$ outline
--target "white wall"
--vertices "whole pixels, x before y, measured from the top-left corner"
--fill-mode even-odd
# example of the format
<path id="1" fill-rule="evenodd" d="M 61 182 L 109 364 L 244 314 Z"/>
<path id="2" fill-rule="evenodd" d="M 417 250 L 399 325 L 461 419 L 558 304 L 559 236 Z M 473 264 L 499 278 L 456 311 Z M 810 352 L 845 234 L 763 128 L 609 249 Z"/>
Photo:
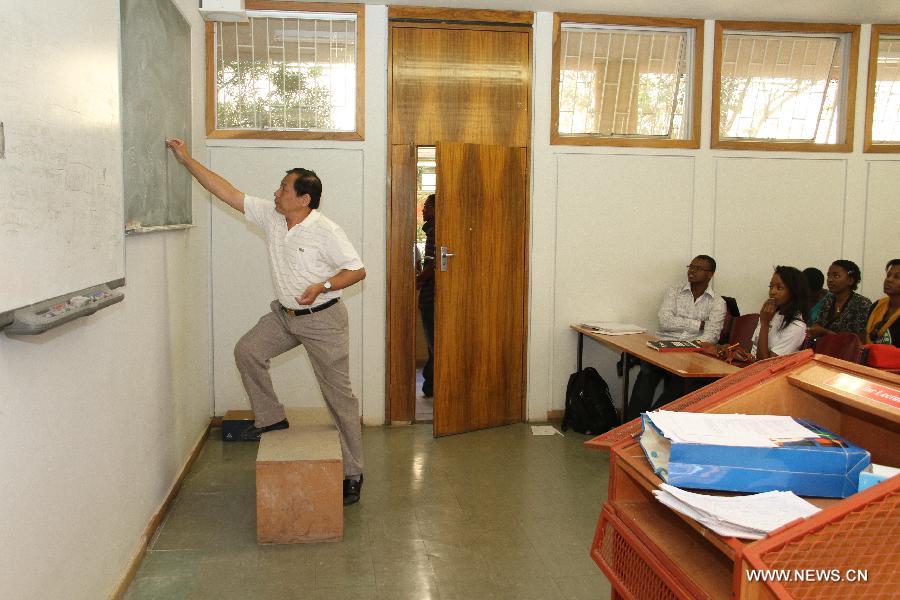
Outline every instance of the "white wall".
<path id="1" fill-rule="evenodd" d="M 39 336 L 10 338 L 0 333 L 0 468 L 4 490 L 0 503 L 0 596 L 21 599 L 94 599 L 108 597 L 120 580 L 151 517 L 158 509 L 211 416 L 209 311 L 208 306 L 208 201 L 195 186 L 193 212 L 197 227 L 191 230 L 141 235 L 126 239 L 126 282 L 124 302 Z M 175 0 L 192 25 L 194 146 L 203 153 L 203 31 L 194 0 Z M 105 0 L 116 14 L 117 1 Z"/>
<path id="2" fill-rule="evenodd" d="M 774 265 L 816 266 L 824 272 L 833 260 L 846 257 L 862 265 L 864 278 L 861 293 L 880 298 L 885 262 L 899 254 L 895 231 L 900 214 L 896 191 L 900 184 L 900 162 L 894 157 L 862 154 L 866 68 L 859 71 L 854 151 L 845 154 L 723 151 L 709 149 L 710 99 L 714 22 L 706 20 L 701 148 L 697 150 L 650 150 L 551 146 L 545 116 L 549 113 L 552 13 L 537 13 L 535 22 L 534 129 L 528 412 L 530 419 L 541 419 L 551 410 L 563 409 L 566 380 L 575 367 L 577 337 L 569 324 L 589 320 L 622 320 L 656 328 L 656 312 L 665 287 L 684 281 L 686 264 L 695 254 L 711 254 L 719 263 L 713 286 L 717 292 L 736 297 L 742 312 L 756 312 L 766 296 L 768 282 Z M 595 365 L 609 383 L 615 400 L 621 399 L 621 384 L 614 371 L 617 355 L 588 340 L 585 344 L 585 365 Z M 859 63 L 866 66 L 870 26 L 862 26 Z"/>

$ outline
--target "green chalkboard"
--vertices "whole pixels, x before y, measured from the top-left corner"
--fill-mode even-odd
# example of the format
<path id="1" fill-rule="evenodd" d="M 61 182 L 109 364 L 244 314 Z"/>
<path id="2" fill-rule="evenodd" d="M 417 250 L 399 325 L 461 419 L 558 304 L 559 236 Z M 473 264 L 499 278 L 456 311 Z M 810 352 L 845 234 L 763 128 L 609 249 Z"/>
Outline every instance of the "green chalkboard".
<path id="1" fill-rule="evenodd" d="M 165 137 L 179 137 L 190 140 L 191 116 L 191 88 L 190 65 L 191 55 L 190 26 L 170 0 L 121 0 L 122 78 L 122 111 L 124 167 L 125 221 L 130 230 L 192 223 L 191 204 L 191 181 L 188 172 L 178 165 L 167 151 L 164 142 Z"/>

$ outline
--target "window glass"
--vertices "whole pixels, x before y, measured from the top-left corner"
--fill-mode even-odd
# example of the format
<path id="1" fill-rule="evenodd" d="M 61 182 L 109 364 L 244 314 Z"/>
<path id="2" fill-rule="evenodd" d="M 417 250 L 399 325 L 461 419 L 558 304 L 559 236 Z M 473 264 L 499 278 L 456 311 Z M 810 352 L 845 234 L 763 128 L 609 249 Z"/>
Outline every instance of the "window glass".
<path id="1" fill-rule="evenodd" d="M 887 36 L 883 35 L 879 38 L 877 51 L 872 129 L 872 142 L 877 143 L 900 143 L 900 35 Z"/>
<path id="2" fill-rule="evenodd" d="M 686 139 L 690 133 L 688 104 L 691 87 L 690 73 L 693 45 L 693 29 L 649 28 L 573 23 L 561 23 L 559 50 L 559 135 L 591 135 L 617 137 L 641 137 L 671 139 Z"/>
<path id="3" fill-rule="evenodd" d="M 248 11 L 249 23 L 214 23 L 215 63 L 215 129 L 335 132 L 352 132 L 356 130 L 357 38 L 357 15 L 353 13 L 320 13 Z"/>
<path id="4" fill-rule="evenodd" d="M 840 143 L 842 134 L 838 116 L 843 115 L 841 82 L 847 35 L 800 35 L 726 31 L 721 40 L 719 139 L 724 140 L 769 140 L 831 144 Z"/>

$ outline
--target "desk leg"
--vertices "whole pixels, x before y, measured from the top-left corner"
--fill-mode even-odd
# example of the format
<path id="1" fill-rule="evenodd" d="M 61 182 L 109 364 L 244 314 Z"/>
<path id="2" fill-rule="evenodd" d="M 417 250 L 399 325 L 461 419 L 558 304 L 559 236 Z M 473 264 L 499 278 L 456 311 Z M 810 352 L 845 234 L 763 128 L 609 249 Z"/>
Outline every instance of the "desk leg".
<path id="1" fill-rule="evenodd" d="M 577 372 L 581 372 L 582 368 L 583 341 L 584 337 L 583 333 L 578 332 L 577 355 Z"/>
<path id="2" fill-rule="evenodd" d="M 630 383 L 630 371 L 628 361 L 629 356 L 627 353 L 623 353 L 622 357 L 623 363 L 623 405 L 622 414 L 623 422 L 625 422 L 625 416 L 628 411 L 629 385 Z"/>

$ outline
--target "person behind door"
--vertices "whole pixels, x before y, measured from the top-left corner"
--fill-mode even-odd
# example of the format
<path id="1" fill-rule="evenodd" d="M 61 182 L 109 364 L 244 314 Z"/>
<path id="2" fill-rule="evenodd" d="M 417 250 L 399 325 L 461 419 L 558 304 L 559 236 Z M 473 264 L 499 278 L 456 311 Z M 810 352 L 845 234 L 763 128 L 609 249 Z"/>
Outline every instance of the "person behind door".
<path id="1" fill-rule="evenodd" d="M 166 141 L 176 158 L 204 188 L 233 208 L 243 213 L 247 220 L 259 226 L 266 235 L 271 272 L 278 298 L 271 303 L 271 309 L 234 346 L 236 363 L 255 415 L 255 423 L 242 432 L 241 439 L 255 442 L 266 432 L 290 427 L 283 407 L 276 397 L 269 372 L 269 360 L 301 344 L 305 347 L 328 409 L 339 432 L 344 474 L 343 496 L 345 505 L 359 501 L 363 479 L 362 472 L 363 462 L 359 402 L 352 392 L 349 375 L 349 333 L 347 309 L 340 299 L 342 290 L 364 279 L 366 274 L 358 254 L 341 228 L 318 211 L 323 184 L 314 172 L 300 167 L 289 170 L 274 193 L 274 202 L 245 194 L 191 157 L 183 140 L 173 138 Z"/>
<path id="2" fill-rule="evenodd" d="M 419 292 L 418 302 L 428 349 L 428 358 L 423 368 L 423 379 L 422 392 L 425 397 L 433 397 L 434 349 L 434 308 L 435 286 L 435 194 L 430 194 L 426 199 L 422 207 L 423 224 L 422 228 L 426 235 L 426 239 L 422 267 L 417 276 L 417 285 Z"/>
<path id="3" fill-rule="evenodd" d="M 716 261 L 708 255 L 697 255 L 687 267 L 687 283 L 670 288 L 665 295 L 658 313 L 659 327 L 657 334 L 661 339 L 676 340 L 698 340 L 714 344 L 719 340 L 726 313 L 726 304 L 722 297 L 715 294 L 710 284 L 716 269 Z M 625 420 L 629 421 L 655 406 L 662 406 L 686 393 L 683 379 L 657 366 L 641 360 L 641 369 L 636 379 Z M 663 392 L 654 404 L 655 389 L 660 381 L 664 382 Z"/>

